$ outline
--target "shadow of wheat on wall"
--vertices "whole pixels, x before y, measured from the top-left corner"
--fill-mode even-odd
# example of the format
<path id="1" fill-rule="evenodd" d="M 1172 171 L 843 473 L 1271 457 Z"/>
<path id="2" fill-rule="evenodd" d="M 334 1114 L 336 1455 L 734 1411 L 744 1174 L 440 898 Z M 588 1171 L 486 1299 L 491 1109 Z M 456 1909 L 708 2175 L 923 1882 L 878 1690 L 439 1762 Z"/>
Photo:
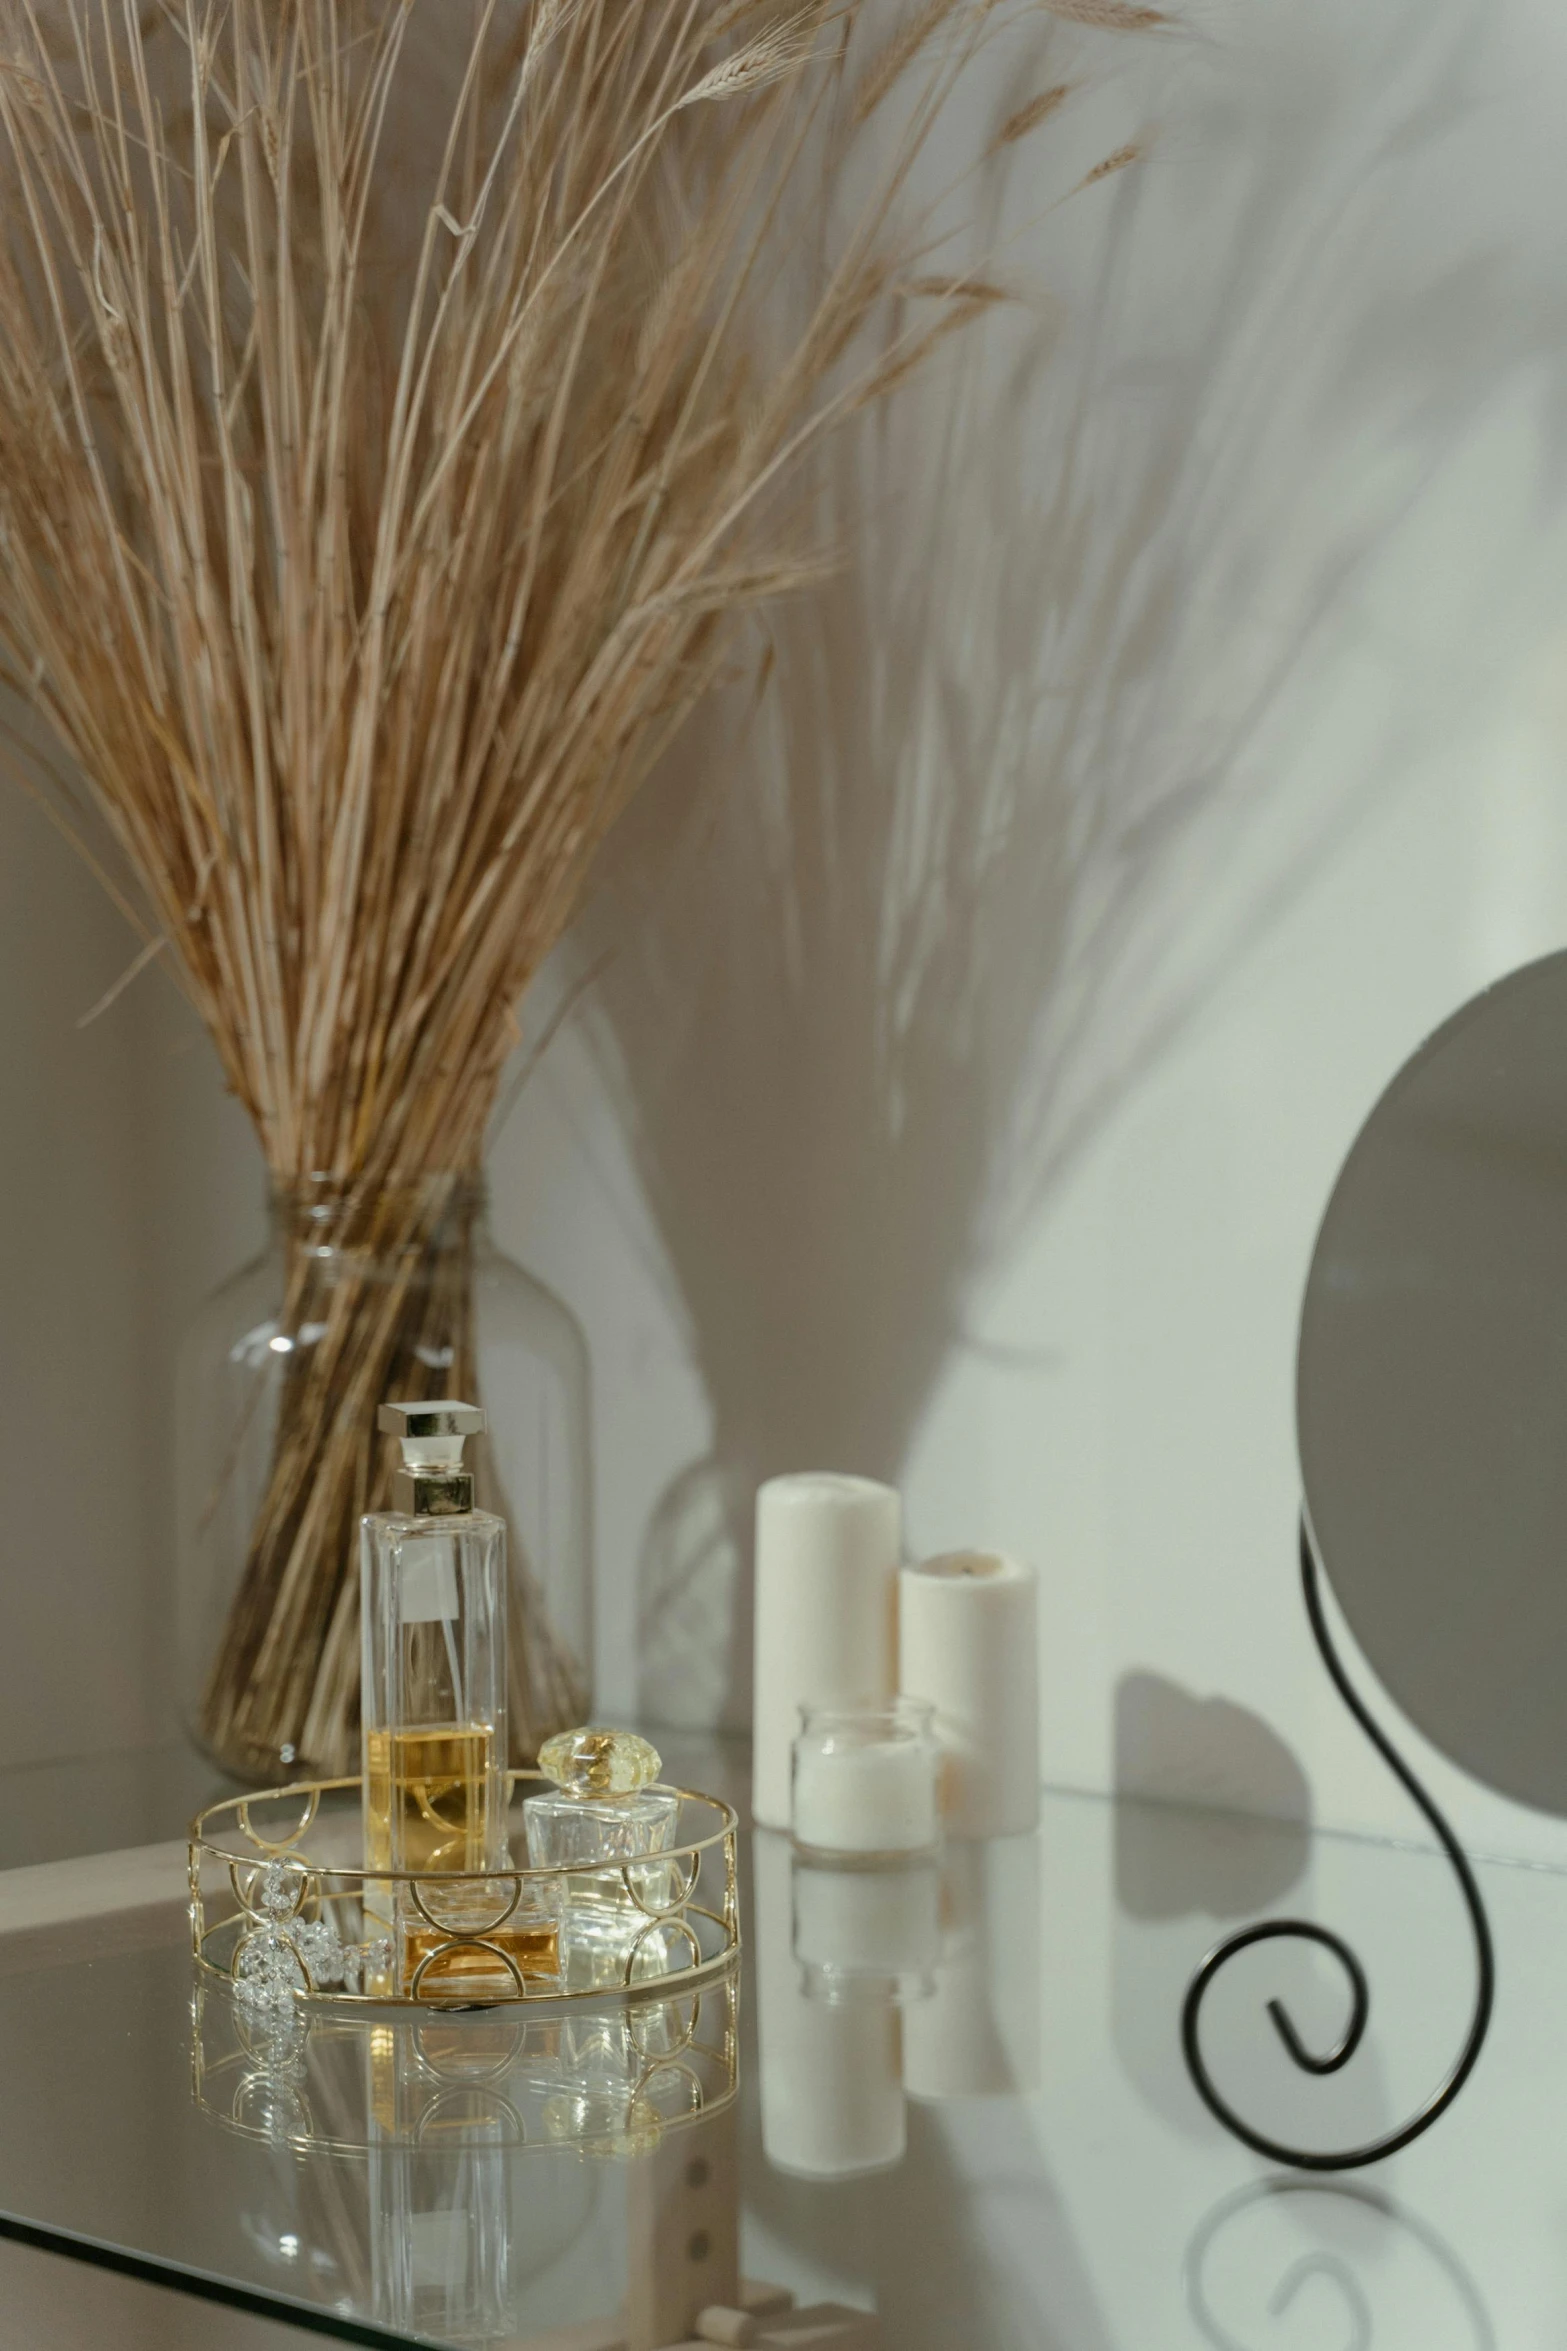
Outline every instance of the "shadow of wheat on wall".
<path id="1" fill-rule="evenodd" d="M 1418 275 L 1395 287 L 1345 257 L 1376 216 L 1367 156 L 1321 152 L 1322 125 L 1298 124 L 1290 172 L 1252 141 L 1217 159 L 1226 239 L 1181 287 L 1185 310 L 1173 344 L 1147 331 L 1166 287 L 1180 190 L 1129 175 L 1089 237 L 1088 292 L 1055 335 L 995 316 L 921 405 L 870 429 L 830 478 L 825 503 L 847 560 L 826 593 L 773 619 L 766 684 L 709 713 L 656 788 L 661 823 L 691 822 L 697 844 L 633 925 L 620 910 L 586 1024 L 622 1113 L 714 1420 L 711 1451 L 673 1478 L 651 1522 L 638 1573 L 645 1709 L 670 1720 L 746 1719 L 750 1670 L 747 1559 L 755 1482 L 806 1465 L 896 1478 L 975 1298 L 1123 1088 L 1336 835 L 1370 780 L 1361 772 L 1286 808 L 1246 757 L 1317 634 L 1487 392 L 1500 319 L 1444 310 L 1441 287 Z M 1432 105 L 1441 57 L 1409 102 Z M 1220 889 L 1246 849 L 1247 889 Z"/>

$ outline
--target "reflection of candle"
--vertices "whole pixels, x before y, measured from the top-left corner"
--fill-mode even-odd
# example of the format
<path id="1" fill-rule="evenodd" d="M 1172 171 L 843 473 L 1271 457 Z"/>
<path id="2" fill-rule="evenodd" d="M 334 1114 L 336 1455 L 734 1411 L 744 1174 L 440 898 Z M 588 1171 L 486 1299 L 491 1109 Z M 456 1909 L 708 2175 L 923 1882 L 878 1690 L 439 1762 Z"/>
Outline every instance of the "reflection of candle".
<path id="1" fill-rule="evenodd" d="M 805 1707 L 793 1753 L 792 1826 L 797 1843 L 812 1850 L 861 1855 L 890 1855 L 927 1851 L 937 1843 L 939 1831 L 936 1798 L 938 1758 L 931 1727 L 932 1709 L 921 1701 L 894 1700 L 881 1706 Z"/>
<path id="2" fill-rule="evenodd" d="M 946 1935 L 931 1997 L 905 2009 L 903 2016 L 903 2076 L 908 2095 L 922 2100 L 1034 2092 L 1041 2077 L 1041 1924 L 1038 1838 L 949 1842 L 939 1870 Z"/>
<path id="3" fill-rule="evenodd" d="M 928 1990 L 940 1955 L 939 1897 L 941 1877 L 934 1859 L 915 1858 L 905 1866 L 854 1868 L 839 1862 L 819 1867 L 797 1860 L 793 1877 L 794 1952 L 808 1972 L 808 1988 L 832 1996 L 835 1988 L 877 1978 L 919 1995 Z"/>
<path id="4" fill-rule="evenodd" d="M 772 1478 L 758 1491 L 756 1533 L 753 1811 L 758 1822 L 778 1829 L 789 1825 L 790 1751 L 801 1705 L 890 1696 L 896 1685 L 896 1596 L 900 1543 L 900 1505 L 896 1491 L 867 1479 L 825 1473 Z"/>
<path id="5" fill-rule="evenodd" d="M 905 2147 L 905 2108 L 900 2073 L 899 2015 L 889 1992 L 868 1988 L 867 1996 L 842 2006 L 807 1997 L 793 1950 L 792 1856 L 787 1839 L 761 1832 L 753 1839 L 760 2093 L 763 2147 L 774 2167 L 810 2177 L 834 2178 L 882 2168 L 900 2160 Z"/>
<path id="6" fill-rule="evenodd" d="M 900 1688 L 935 1705 L 935 1732 L 944 1752 L 941 1806 L 948 1832 L 958 1836 L 979 1837 L 1027 1832 L 1037 1826 L 1039 1781 L 1036 1580 L 1032 1568 L 999 1554 L 958 1551 L 903 1570 L 899 1578 Z"/>

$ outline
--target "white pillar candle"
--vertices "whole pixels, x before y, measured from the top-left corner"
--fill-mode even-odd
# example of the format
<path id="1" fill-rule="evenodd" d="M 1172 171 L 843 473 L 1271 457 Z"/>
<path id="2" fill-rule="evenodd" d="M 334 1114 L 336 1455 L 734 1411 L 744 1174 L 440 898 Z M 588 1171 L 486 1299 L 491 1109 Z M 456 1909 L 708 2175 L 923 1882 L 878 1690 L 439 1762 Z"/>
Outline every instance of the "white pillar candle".
<path id="1" fill-rule="evenodd" d="M 908 1854 L 931 1850 L 938 1841 L 937 1780 L 938 1753 L 931 1727 L 931 1708 L 923 1703 L 895 1700 L 878 1709 L 803 1708 L 802 1727 L 794 1745 L 791 1824 L 797 1844 L 816 1851 L 862 1855 Z"/>
<path id="2" fill-rule="evenodd" d="M 978 1837 L 1026 1832 L 1037 1826 L 1039 1810 L 1038 1672 L 1036 1578 L 1031 1567 L 1000 1554 L 967 1551 L 943 1555 L 901 1572 L 899 1601 L 899 1687 L 905 1693 L 934 1705 L 936 1734 L 943 1750 L 942 1811 L 949 1834 Z"/>
<path id="3" fill-rule="evenodd" d="M 790 1752 L 802 1704 L 837 1701 L 888 1697 L 896 1686 L 896 1598 L 900 1543 L 900 1503 L 895 1490 L 867 1479 L 823 1472 L 771 1479 L 758 1490 L 756 1537 L 753 1808 L 758 1823 L 786 1829 L 790 1816 Z"/>
<path id="4" fill-rule="evenodd" d="M 808 1997 L 793 1947 L 792 1854 L 787 1839 L 761 1831 L 752 1843 L 761 2121 L 764 2154 L 775 2168 L 824 2180 L 879 2169 L 900 2161 L 905 2149 L 906 2113 L 901 2077 L 899 2013 L 889 1992 L 838 2004 Z"/>

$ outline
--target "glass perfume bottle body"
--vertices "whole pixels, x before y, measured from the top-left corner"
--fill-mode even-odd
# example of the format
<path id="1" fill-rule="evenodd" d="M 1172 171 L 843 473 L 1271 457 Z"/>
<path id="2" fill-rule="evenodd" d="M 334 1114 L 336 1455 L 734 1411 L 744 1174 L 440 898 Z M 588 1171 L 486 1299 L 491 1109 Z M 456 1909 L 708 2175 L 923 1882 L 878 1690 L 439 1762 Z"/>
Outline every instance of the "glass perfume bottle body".
<path id="1" fill-rule="evenodd" d="M 484 1885 L 446 1878 L 448 1872 L 505 1868 L 505 1525 L 478 1509 L 444 1516 L 384 1515 L 364 1520 L 359 1578 L 359 1698 L 364 1746 L 364 1861 L 369 1868 L 427 1870 L 446 1880 L 420 1896 L 448 1929 L 474 1931 L 485 1916 Z M 401 1990 L 437 1942 L 408 1885 L 387 1880 L 365 1892 L 390 1933 Z"/>
<path id="2" fill-rule="evenodd" d="M 427 1518 L 388 1514 L 366 1520 L 363 1532 L 362 1694 L 366 1863 L 396 1870 L 494 1870 L 507 1859 L 503 1768 L 506 1749 L 504 1522 L 483 1512 L 458 1516 Z"/>
<path id="3" fill-rule="evenodd" d="M 420 1876 L 417 1889 L 394 1877 L 367 1887 L 366 1906 L 390 1936 L 397 1990 L 440 1996 L 506 1996 L 517 1988 L 512 1971 L 526 1980 L 551 1981 L 559 1974 L 559 1933 L 548 1899 L 512 1903 L 513 1885 L 460 1874 L 505 1871 L 509 1860 L 506 1817 L 507 1698 L 506 1531 L 501 1519 L 471 1509 L 459 1512 L 381 1514 L 363 1521 L 361 1688 L 365 1865 Z"/>

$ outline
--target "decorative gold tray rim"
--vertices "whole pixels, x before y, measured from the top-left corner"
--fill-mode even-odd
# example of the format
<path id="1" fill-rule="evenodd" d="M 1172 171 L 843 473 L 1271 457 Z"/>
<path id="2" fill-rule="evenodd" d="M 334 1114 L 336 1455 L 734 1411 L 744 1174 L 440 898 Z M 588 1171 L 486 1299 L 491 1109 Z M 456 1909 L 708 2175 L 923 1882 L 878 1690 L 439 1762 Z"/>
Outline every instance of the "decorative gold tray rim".
<path id="1" fill-rule="evenodd" d="M 279 1923 L 247 1903 L 237 1873 L 283 1863 L 334 1886 L 329 1899 L 342 1899 L 364 1883 L 409 1885 L 420 1912 L 439 1933 L 450 1931 L 424 1907 L 419 1887 L 487 1882 L 515 1889 L 511 1906 L 485 1930 L 494 1934 L 521 1902 L 524 1887 L 574 1877 L 619 1875 L 631 1902 L 655 1925 L 680 1927 L 697 1949 L 688 1916 L 707 1921 L 723 1938 L 717 1951 L 655 1976 L 615 1984 L 529 1990 L 506 1954 L 479 1935 L 451 1934 L 449 1948 L 485 1948 L 506 1964 L 519 1988 L 477 2002 L 432 1994 L 336 1989 L 303 1983 L 293 1991 L 298 2003 L 359 2011 L 450 2009 L 475 2006 L 539 2008 L 625 2001 L 639 2004 L 707 1983 L 732 1964 L 741 1944 L 736 1840 L 740 1819 L 733 1806 L 707 1792 L 660 1781 L 656 1787 L 711 1810 L 719 1824 L 710 1832 L 637 1860 L 588 1868 L 579 1863 L 539 1869 L 517 1866 L 501 1871 L 402 1872 L 383 1865 L 311 1860 L 296 1849 L 319 1816 L 323 1796 L 363 1789 L 359 1774 L 254 1790 L 219 1799 L 193 1817 L 187 1839 L 187 1870 L 193 1959 L 205 1976 L 233 1987 L 238 1953 L 257 1934 L 269 1932 L 283 1936 L 311 1899 L 321 1904 L 322 1893 L 306 1891 L 293 1913 Z M 631 1882 L 633 1869 L 688 1862 L 693 1865 L 680 1902 L 662 1909 L 650 1909 Z M 201 1877 L 203 1858 L 221 1865 L 238 1907 L 209 1926 Z M 302 1801 L 301 1817 L 284 1838 L 268 1838 L 252 1824 L 251 1806 L 282 1804 L 296 1797 Z M 705 1854 L 720 1851 L 725 1869 L 721 1912 L 693 1902 Z M 233 1817 L 252 1850 L 233 1850 L 214 1836 L 213 1823 L 225 1815 Z M 505 1775 L 508 1808 L 519 1783 L 556 1784 L 536 1769 L 515 1769 Z M 249 1919 L 252 1933 L 239 1935 L 227 1964 L 208 1947 Z M 295 1959 L 308 1979 L 304 1957 L 290 1940 Z"/>

